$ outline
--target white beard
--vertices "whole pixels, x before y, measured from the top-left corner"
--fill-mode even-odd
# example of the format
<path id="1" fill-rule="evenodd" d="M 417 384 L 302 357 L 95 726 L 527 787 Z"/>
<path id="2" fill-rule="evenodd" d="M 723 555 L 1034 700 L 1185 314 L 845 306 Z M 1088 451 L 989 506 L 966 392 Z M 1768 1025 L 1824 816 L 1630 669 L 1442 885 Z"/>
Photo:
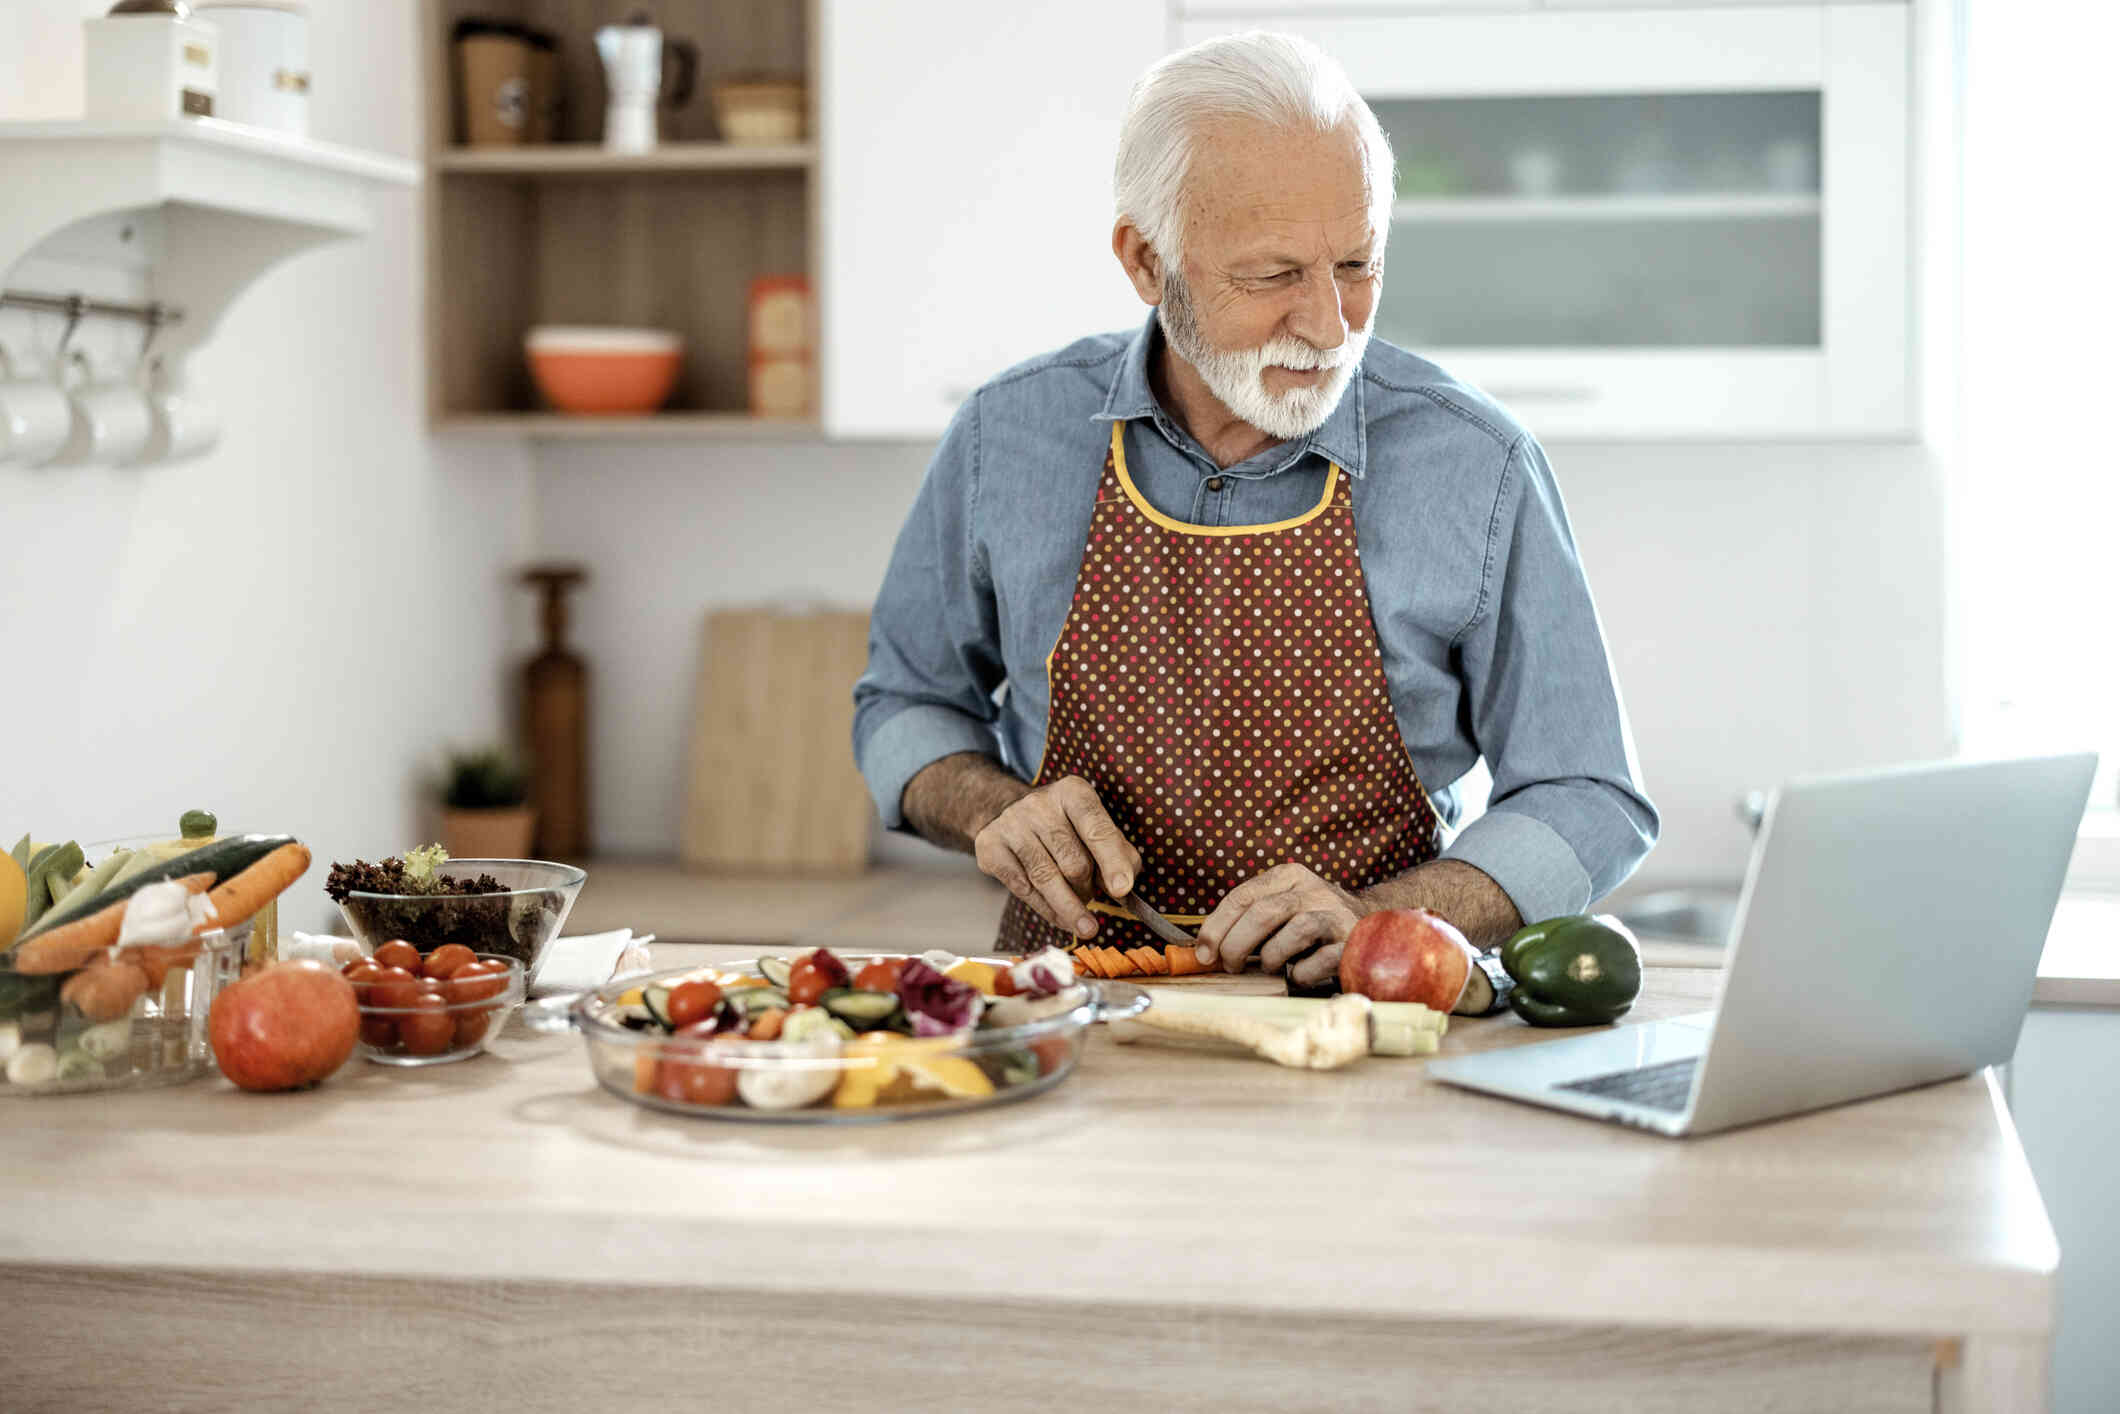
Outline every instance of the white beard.
<path id="1" fill-rule="evenodd" d="M 1233 414 L 1266 434 L 1286 441 L 1301 438 L 1321 427 L 1336 408 L 1361 363 L 1370 335 L 1369 326 L 1351 332 L 1339 348 L 1325 351 L 1291 335 L 1278 335 L 1255 350 L 1222 351 L 1206 343 L 1184 280 L 1173 270 L 1166 278 L 1157 320 L 1174 352 L 1193 366 L 1209 389 Z M 1296 369 L 1325 368 L 1329 376 L 1314 386 L 1298 386 L 1276 395 L 1263 382 L 1266 369 L 1275 366 Z"/>

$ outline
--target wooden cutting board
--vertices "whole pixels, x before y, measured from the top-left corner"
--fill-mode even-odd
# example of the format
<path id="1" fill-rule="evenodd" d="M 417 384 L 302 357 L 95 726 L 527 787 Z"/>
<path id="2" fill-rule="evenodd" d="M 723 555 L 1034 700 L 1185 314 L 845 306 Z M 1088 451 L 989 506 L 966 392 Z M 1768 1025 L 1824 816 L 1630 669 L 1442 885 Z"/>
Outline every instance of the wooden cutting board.
<path id="1" fill-rule="evenodd" d="M 852 687 L 867 663 L 867 612 L 734 609 L 709 613 L 700 663 L 684 813 L 681 821 L 680 857 L 687 868 L 821 874 L 859 873 L 866 868 L 874 812 L 851 753 Z"/>

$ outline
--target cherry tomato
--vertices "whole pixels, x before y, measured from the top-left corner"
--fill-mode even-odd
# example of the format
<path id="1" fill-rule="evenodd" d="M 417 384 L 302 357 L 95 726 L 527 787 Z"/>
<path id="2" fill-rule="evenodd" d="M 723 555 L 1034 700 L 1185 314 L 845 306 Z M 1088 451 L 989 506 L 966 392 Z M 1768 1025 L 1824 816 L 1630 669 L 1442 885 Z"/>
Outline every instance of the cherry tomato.
<path id="1" fill-rule="evenodd" d="M 699 1060 L 666 1058 L 659 1064 L 656 1081 L 656 1092 L 665 1099 L 684 1104 L 715 1106 L 731 1103 L 736 1095 L 737 1072 L 731 1068 L 711 1065 Z"/>
<path id="2" fill-rule="evenodd" d="M 373 960 L 380 965 L 401 967 L 412 973 L 420 972 L 423 960 L 417 949 L 409 943 L 401 940 L 391 940 L 380 945 L 374 951 Z"/>
<path id="3" fill-rule="evenodd" d="M 1004 968 L 997 972 L 994 983 L 996 996 L 1010 996 L 1017 995 L 1020 990 L 1013 978 L 1011 970 Z"/>
<path id="4" fill-rule="evenodd" d="M 359 1038 L 365 1044 L 376 1049 L 387 1050 L 392 1048 L 398 1043 L 398 1029 L 394 1019 L 382 1016 L 362 1014 L 359 1025 Z"/>
<path id="5" fill-rule="evenodd" d="M 343 973 L 355 988 L 357 998 L 365 1000 L 368 988 L 385 975 L 388 970 L 367 957 L 345 965 Z"/>
<path id="6" fill-rule="evenodd" d="M 708 1016 L 723 998 L 721 988 L 713 981 L 697 979 L 679 984 L 670 992 L 667 1003 L 670 1023 L 674 1029 L 682 1029 Z"/>
<path id="7" fill-rule="evenodd" d="M 505 962 L 478 960 L 457 970 L 444 985 L 444 994 L 453 1006 L 498 996 L 506 990 L 510 969 Z"/>
<path id="8" fill-rule="evenodd" d="M 476 1044 L 483 1039 L 494 1020 L 496 1008 L 487 1007 L 456 1011 L 454 1015 L 453 1046 L 459 1049 Z"/>
<path id="9" fill-rule="evenodd" d="M 857 988 L 895 994 L 906 962 L 902 959 L 877 959 L 864 966 L 854 979 L 853 985 Z"/>
<path id="10" fill-rule="evenodd" d="M 798 1005 L 813 1004 L 835 985 L 828 972 L 806 957 L 792 968 L 787 990 L 790 1001 Z"/>
<path id="11" fill-rule="evenodd" d="M 752 1019 L 748 1033 L 748 1040 L 777 1040 L 781 1035 L 787 1012 L 777 1007 L 762 1011 Z"/>
<path id="12" fill-rule="evenodd" d="M 415 998 L 406 1014 L 395 1018 L 401 1042 L 408 1053 L 421 1056 L 441 1054 L 452 1046 L 457 1022 L 451 1014 L 444 999 L 436 993 L 426 992 Z"/>
<path id="13" fill-rule="evenodd" d="M 444 944 L 425 957 L 419 970 L 424 977 L 442 979 L 450 977 L 459 968 L 477 961 L 476 956 L 468 946 L 456 943 Z"/>
<path id="14" fill-rule="evenodd" d="M 1071 1053 L 1070 1039 L 1062 1036 L 1049 1036 L 1033 1040 L 1030 1047 L 1037 1057 L 1040 1075 L 1050 1075 L 1065 1065 Z"/>
<path id="15" fill-rule="evenodd" d="M 399 967 L 384 967 L 369 986 L 363 1000 L 368 1006 L 383 1008 L 400 1008 L 412 1005 L 419 997 L 433 993 L 432 984 Z"/>

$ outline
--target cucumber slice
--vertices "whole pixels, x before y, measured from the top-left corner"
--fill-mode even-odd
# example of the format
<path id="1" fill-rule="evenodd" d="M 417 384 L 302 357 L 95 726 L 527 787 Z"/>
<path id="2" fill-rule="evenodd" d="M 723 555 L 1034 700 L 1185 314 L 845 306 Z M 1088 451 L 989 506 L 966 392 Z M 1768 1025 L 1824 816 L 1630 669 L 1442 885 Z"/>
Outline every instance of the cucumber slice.
<path id="1" fill-rule="evenodd" d="M 820 1006 L 859 1030 L 875 1029 L 885 1023 L 898 1008 L 898 999 L 894 994 L 862 989 L 840 988 L 827 991 L 820 999 Z"/>
<path id="2" fill-rule="evenodd" d="M 787 1042 L 801 1042 L 823 1034 L 833 1035 L 842 1040 L 853 1040 L 856 1033 L 847 1023 L 820 1007 L 805 1007 L 792 1011 L 784 1022 L 780 1040 Z"/>
<path id="3" fill-rule="evenodd" d="M 762 956 L 757 961 L 757 969 L 774 988 L 784 989 L 788 986 L 793 964 L 786 958 L 775 956 Z"/>
<path id="4" fill-rule="evenodd" d="M 665 984 L 658 983 L 644 986 L 641 1002 L 653 1021 L 666 1031 L 674 1030 L 670 1017 L 668 1003 L 672 988 Z"/>
<path id="5" fill-rule="evenodd" d="M 731 990 L 725 993 L 725 999 L 748 1017 L 765 1010 L 789 1008 L 789 1000 L 785 992 L 776 987 L 745 987 Z"/>

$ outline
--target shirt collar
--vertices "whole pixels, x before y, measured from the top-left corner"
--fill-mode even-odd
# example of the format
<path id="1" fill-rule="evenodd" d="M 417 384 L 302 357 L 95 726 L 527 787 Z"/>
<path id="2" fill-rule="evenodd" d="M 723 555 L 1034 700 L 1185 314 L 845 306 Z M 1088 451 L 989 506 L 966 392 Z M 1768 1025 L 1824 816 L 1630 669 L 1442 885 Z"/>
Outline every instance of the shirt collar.
<path id="1" fill-rule="evenodd" d="M 1129 343 L 1103 407 L 1091 420 L 1118 421 L 1142 418 L 1168 419 L 1155 397 L 1148 369 L 1161 335 L 1154 309 Z M 1303 440 L 1297 451 L 1315 451 L 1358 479 L 1364 475 L 1366 459 L 1365 379 L 1359 371 L 1326 422 Z"/>

